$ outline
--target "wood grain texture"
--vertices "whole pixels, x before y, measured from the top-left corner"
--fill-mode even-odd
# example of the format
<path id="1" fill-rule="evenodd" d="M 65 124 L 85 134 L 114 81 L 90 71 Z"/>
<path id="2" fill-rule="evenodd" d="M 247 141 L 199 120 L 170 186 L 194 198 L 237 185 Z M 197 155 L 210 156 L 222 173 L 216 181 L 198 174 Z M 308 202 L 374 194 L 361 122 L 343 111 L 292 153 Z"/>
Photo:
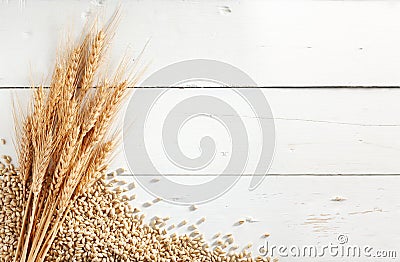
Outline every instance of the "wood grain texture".
<path id="1" fill-rule="evenodd" d="M 279 175 L 400 175 L 400 165 L 398 164 L 400 124 L 395 112 L 400 112 L 400 89 L 297 89 L 261 89 L 269 102 L 275 122 L 276 138 L 276 147 L 274 159 L 269 173 Z M 148 120 L 153 125 L 145 130 L 146 135 L 156 141 L 146 149 L 162 174 L 187 174 L 185 170 L 179 170 L 173 167 L 163 154 L 160 131 L 166 114 L 180 101 L 188 97 L 203 95 L 219 97 L 232 105 L 238 113 L 235 121 L 244 121 L 249 135 L 249 161 L 245 174 L 252 175 L 259 158 L 260 147 L 259 143 L 260 135 L 256 125 L 261 120 L 249 112 L 247 104 L 236 97 L 231 89 L 208 88 L 210 89 L 171 89 L 150 113 Z M 179 137 L 180 147 L 183 153 L 192 157 L 199 154 L 199 140 L 207 134 L 222 145 L 216 149 L 220 156 L 212 169 L 195 174 L 219 174 L 226 164 L 221 152 L 229 151 L 229 138 L 220 124 L 211 117 L 203 117 L 198 120 L 186 123 Z M 0 90 L 0 119 L 2 123 L 12 123 L 12 95 L 18 97 L 23 105 L 31 90 Z M 127 167 L 122 149 L 116 159 L 116 167 Z M 10 140 L 13 130 L 7 125 L 2 133 Z"/>
<path id="2" fill-rule="evenodd" d="M 361 89 L 337 90 L 315 89 L 311 90 L 285 89 L 269 89 L 263 91 L 268 98 L 276 118 L 278 139 L 276 156 L 272 171 L 286 176 L 267 176 L 259 188 L 253 191 L 248 191 L 250 176 L 243 176 L 233 188 L 220 198 L 199 206 L 198 210 L 192 211 L 186 206 L 178 206 L 160 202 L 144 208 L 143 203 L 152 202 L 157 197 L 150 194 L 139 185 L 133 190 L 126 193 L 138 195 L 132 204 L 145 212 L 149 220 L 154 216 L 171 216 L 169 223 L 179 224 L 184 218 L 188 221 L 187 226 L 175 228 L 172 232 L 188 233 L 188 226 L 206 216 L 206 222 L 198 227 L 212 243 L 214 232 L 233 233 L 238 244 L 243 246 L 251 242 L 255 255 L 265 242 L 261 235 L 268 233 L 272 234 L 267 240 L 270 245 L 300 246 L 309 245 L 323 246 L 331 243 L 336 244 L 338 235 L 343 234 L 347 236 L 351 245 L 370 246 L 377 250 L 397 251 L 400 232 L 397 221 L 399 217 L 399 191 L 400 181 L 397 176 L 314 177 L 306 174 L 342 174 L 349 170 L 362 174 L 377 170 L 380 174 L 386 172 L 397 172 L 397 150 L 393 143 L 398 132 L 397 123 L 392 113 L 399 110 L 397 100 L 400 90 L 396 89 Z M 14 147 L 11 142 L 13 134 L 12 128 L 11 95 L 19 98 L 22 105 L 30 94 L 30 90 L 0 90 L 0 122 L 3 123 L 1 134 L 8 142 L 5 146 L 1 146 L 1 153 L 15 155 Z M 183 183 L 201 182 L 213 178 L 209 176 L 184 175 L 177 177 L 169 175 L 169 179 Z M 366 257 L 352 258 L 340 258 L 340 261 L 365 261 Z M 126 175 L 119 177 L 129 183 L 135 181 L 134 176 Z M 252 217 L 252 222 L 247 222 L 240 226 L 236 225 L 237 221 Z M 317 261 L 338 261 L 336 257 L 326 256 Z M 117 158 L 112 168 L 124 166 L 124 162 Z M 229 89 L 218 90 L 228 98 Z M 315 261 L 315 258 L 301 258 L 301 261 Z M 177 92 L 192 92 L 188 89 L 176 89 Z M 291 256 L 279 261 L 294 261 Z M 368 144 L 360 143 L 359 138 L 369 142 Z M 291 176 L 291 174 L 302 174 L 303 176 Z M 399 261 L 394 259 L 386 260 L 381 261 Z"/>
<path id="3" fill-rule="evenodd" d="M 327 256 L 320 258 L 281 258 L 281 261 L 327 261 L 399 261 L 400 226 L 399 181 L 400 119 L 400 88 L 364 88 L 369 87 L 400 86 L 400 36 L 400 3 L 396 1 L 275 1 L 254 0 L 234 1 L 157 1 L 123 1 L 123 15 L 118 33 L 115 38 L 110 65 L 115 66 L 128 47 L 136 56 L 150 39 L 143 58 L 144 63 L 151 61 L 147 75 L 167 65 L 187 59 L 200 58 L 220 60 L 238 67 L 250 75 L 259 86 L 284 88 L 262 89 L 273 111 L 277 137 L 275 157 L 268 176 L 255 191 L 247 191 L 252 174 L 250 169 L 229 192 L 216 200 L 200 206 L 196 212 L 185 206 L 176 206 L 161 202 L 144 209 L 143 204 L 156 198 L 139 187 L 127 193 L 138 195 L 132 204 L 143 209 L 149 219 L 155 216 L 171 216 L 170 222 L 177 224 L 184 218 L 191 224 L 206 216 L 206 222 L 198 226 L 210 241 L 214 232 L 233 233 L 237 242 L 242 245 L 252 242 L 254 254 L 265 241 L 261 236 L 270 232 L 269 243 L 279 245 L 325 245 L 336 242 L 339 234 L 347 235 L 351 245 L 369 245 L 376 250 L 397 250 L 397 259 L 359 258 L 335 258 Z M 104 17 L 113 12 L 119 1 L 64 2 L 22 1 L 22 6 L 16 2 L 0 3 L 0 87 L 22 87 L 31 85 L 31 78 L 35 83 L 48 82 L 59 41 L 68 32 L 78 32 L 88 18 L 98 10 L 104 10 Z M 0 89 L 0 137 L 6 138 L 7 145 L 0 145 L 0 154 L 11 154 L 15 160 L 11 98 L 16 94 L 23 107 L 30 90 Z M 177 177 L 166 160 L 155 152 L 154 159 L 163 174 L 183 183 L 211 179 L 211 176 L 180 173 Z M 204 129 L 198 129 L 194 123 L 180 141 L 182 150 L 189 155 L 198 154 L 198 138 L 202 136 Z M 251 126 L 259 119 L 247 115 L 245 106 L 237 100 L 234 104 L 241 113 L 237 118 Z M 173 89 L 180 97 L 197 93 L 211 94 L 209 90 Z M 122 149 L 111 168 L 127 167 Z M 235 227 L 234 223 L 251 215 L 254 222 Z M 230 97 L 230 89 L 212 90 L 219 96 Z M 177 101 L 165 99 L 158 110 L 172 106 Z M 126 173 L 120 178 L 132 183 L 135 178 Z M 206 129 L 216 126 L 208 119 L 203 119 Z M 254 136 L 250 136 L 253 145 L 260 141 Z M 188 232 L 186 226 L 172 231 Z M 149 130 L 149 136 L 157 135 L 156 130 Z M 223 164 L 213 166 L 219 171 Z M 347 90 L 346 86 L 360 87 Z M 161 121 L 161 115 L 152 120 Z M 328 86 L 341 88 L 319 88 Z M 304 87 L 299 89 L 286 87 Z"/>
<path id="4" fill-rule="evenodd" d="M 155 198 L 144 191 L 139 187 L 136 191 L 137 199 L 133 203 L 140 207 L 151 218 L 155 216 L 171 216 L 169 223 L 179 224 L 184 217 L 188 222 L 187 226 L 174 229 L 186 234 L 188 225 L 195 224 L 201 217 L 206 217 L 206 222 L 198 226 L 212 243 L 213 232 L 233 233 L 237 243 L 243 246 L 249 243 L 253 243 L 253 252 L 258 253 L 258 248 L 264 244 L 263 234 L 270 233 L 268 240 L 270 245 L 300 246 L 309 245 L 323 246 L 332 243 L 337 245 L 337 237 L 342 234 L 347 236 L 349 240 L 348 244 L 361 246 L 370 245 L 375 250 L 397 250 L 397 259 L 382 259 L 382 261 L 399 261 L 398 245 L 400 228 L 397 222 L 399 215 L 399 202 L 394 200 L 400 197 L 397 189 L 399 185 L 399 179 L 395 177 L 373 177 L 268 177 L 259 188 L 251 192 L 247 190 L 250 178 L 246 177 L 241 179 L 232 189 L 220 198 L 200 206 L 198 210 L 192 212 L 188 207 L 176 206 L 161 202 L 145 208 L 142 204 Z M 359 257 L 340 258 L 325 256 L 321 258 L 302 258 L 284 257 L 279 261 L 289 262 L 296 261 L 369 261 L 381 261 L 373 258 Z M 237 225 L 237 221 L 251 217 L 253 222 L 245 222 L 242 226 Z M 193 177 L 187 177 L 182 181 L 191 182 Z M 130 182 L 134 178 L 124 177 Z M 334 201 L 341 198 L 343 201 Z"/>
<path id="5" fill-rule="evenodd" d="M 322 86 L 326 85 L 343 86 L 375 86 L 400 85 L 400 54 L 399 50 L 400 42 L 399 32 L 400 28 L 399 3 L 395 1 L 275 1 L 256 0 L 235 1 L 123 1 L 123 16 L 114 42 L 112 64 L 116 63 L 129 45 L 134 54 L 138 54 L 149 39 L 150 41 L 143 58 L 144 63 L 151 62 L 148 74 L 172 63 L 195 58 L 204 58 L 224 61 L 240 68 L 246 72 L 261 86 Z M 7 62 L 0 65 L 0 86 L 25 86 L 30 84 L 30 73 L 36 81 L 48 79 L 59 40 L 68 32 L 78 32 L 88 17 L 98 9 L 103 10 L 106 18 L 120 1 L 65 2 L 55 3 L 44 1 L 27 2 L 22 8 L 17 2 L 1 4 L 0 13 L 1 20 L 0 29 L 2 39 L 0 46 L 0 57 Z"/>

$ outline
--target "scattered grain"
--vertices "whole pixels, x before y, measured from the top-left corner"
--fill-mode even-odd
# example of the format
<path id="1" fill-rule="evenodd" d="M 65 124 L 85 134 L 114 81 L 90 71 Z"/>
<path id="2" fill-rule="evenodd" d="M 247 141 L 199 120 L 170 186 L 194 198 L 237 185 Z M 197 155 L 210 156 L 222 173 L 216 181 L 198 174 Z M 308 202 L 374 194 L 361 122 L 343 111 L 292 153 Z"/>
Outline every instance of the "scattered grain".
<path id="1" fill-rule="evenodd" d="M 154 178 L 149 181 L 152 183 L 156 183 L 160 181 L 160 178 Z"/>
<path id="2" fill-rule="evenodd" d="M 116 172 L 118 175 L 123 174 L 126 170 L 123 168 L 118 168 L 116 171 Z"/>
<path id="3" fill-rule="evenodd" d="M 199 220 L 198 220 L 197 224 L 199 225 L 205 222 L 207 220 L 205 219 L 207 218 L 203 217 Z"/>
<path id="4" fill-rule="evenodd" d="M 219 232 L 217 233 L 213 236 L 213 239 L 216 239 L 220 237 L 221 235 L 221 233 Z"/>
<path id="5" fill-rule="evenodd" d="M 158 197 L 159 198 L 156 198 L 152 201 L 154 204 L 160 202 L 162 199 Z"/>
<path id="6" fill-rule="evenodd" d="M 182 221 L 177 225 L 180 227 L 181 227 L 187 224 L 187 222 L 188 221 L 184 220 Z"/>
<path id="7" fill-rule="evenodd" d="M 338 196 L 330 200 L 332 201 L 339 202 L 347 200 L 346 199 L 346 198 Z"/>
<path id="8" fill-rule="evenodd" d="M 134 182 L 131 183 L 127 186 L 129 190 L 131 190 L 135 188 L 136 186 Z"/>
<path id="9" fill-rule="evenodd" d="M 131 201 L 136 199 L 136 195 L 134 194 L 130 196 L 129 199 Z"/>
<path id="10" fill-rule="evenodd" d="M 152 206 L 152 203 L 150 202 L 145 202 L 143 205 L 143 207 L 148 207 Z"/>
<path id="11" fill-rule="evenodd" d="M 227 241 L 218 240 L 213 244 L 217 245 L 212 251 L 195 225 L 190 225 L 191 234 L 178 236 L 175 232 L 169 236 L 167 229 L 161 229 L 170 218 L 166 217 L 162 218 L 156 216 L 152 218 L 149 224 L 144 223 L 145 215 L 133 215 L 128 211 L 133 209 L 133 213 L 137 213 L 141 210 L 129 206 L 127 197 L 108 189 L 104 181 L 98 181 L 79 196 L 74 203 L 56 236 L 45 259 L 46 262 L 55 261 L 216 261 L 220 262 L 247 261 L 253 262 L 260 261 L 271 261 L 264 257 L 251 258 L 249 252 L 245 250 L 239 253 L 232 252 L 238 249 L 237 245 L 230 247 L 230 253 L 224 251 L 233 241 L 232 234 L 226 234 Z M 15 172 L 7 172 L 0 181 L 0 247 L 0 261 L 11 261 L 21 225 L 23 211 L 22 206 L 25 199 L 17 170 L 11 170 Z M 15 189 L 10 191 L 6 185 L 12 185 Z M 179 226 L 187 225 L 187 221 L 183 220 Z M 168 230 L 175 229 L 175 225 L 169 225 Z M 222 233 L 217 233 L 214 238 L 220 237 Z M 6 167 L 0 165 L 0 171 Z M 10 217 L 6 214 L 15 214 Z M 204 222 L 205 218 L 198 220 Z M 245 247 L 250 248 L 251 244 Z M 1 197 L 5 195 L 10 197 Z"/>
<path id="12" fill-rule="evenodd" d="M 188 230 L 192 231 L 197 229 L 197 226 L 193 224 L 194 225 L 190 225 L 188 228 Z"/>
<path id="13" fill-rule="evenodd" d="M 234 243 L 234 239 L 232 236 L 228 238 L 226 242 L 229 244 L 233 244 Z"/>
<path id="14" fill-rule="evenodd" d="M 241 225 L 245 223 L 245 220 L 244 219 L 240 219 L 237 223 L 237 225 Z"/>

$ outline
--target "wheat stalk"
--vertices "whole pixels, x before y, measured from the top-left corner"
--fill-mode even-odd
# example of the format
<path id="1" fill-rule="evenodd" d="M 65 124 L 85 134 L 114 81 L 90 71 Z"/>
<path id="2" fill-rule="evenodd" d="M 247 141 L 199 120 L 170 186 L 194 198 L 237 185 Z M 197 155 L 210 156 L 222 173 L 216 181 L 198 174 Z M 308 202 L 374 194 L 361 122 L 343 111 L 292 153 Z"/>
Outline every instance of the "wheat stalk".
<path id="1" fill-rule="evenodd" d="M 49 232 L 48 236 L 44 244 L 44 250 L 39 255 L 39 259 L 44 259 L 43 254 L 47 253 L 54 239 L 59 228 L 63 222 L 69 211 L 69 209 L 76 200 L 79 195 L 90 187 L 95 182 L 99 179 L 108 165 L 106 161 L 110 153 L 113 149 L 115 145 L 113 139 L 101 145 L 96 151 L 91 151 L 91 154 L 86 155 L 82 161 L 83 164 L 76 165 L 76 168 L 72 171 L 73 177 L 64 189 L 66 190 L 61 195 L 60 204 L 58 208 L 57 218 L 55 219 L 53 228 Z M 81 171 L 85 171 L 82 175 L 81 179 L 77 179 Z M 70 200 L 73 196 L 73 201 Z"/>
<path id="2" fill-rule="evenodd" d="M 113 34 L 119 15 L 117 11 L 106 26 L 95 32 L 95 26 L 90 27 L 90 31 L 84 34 L 81 41 L 62 52 L 56 63 L 49 90 L 44 90 L 41 86 L 35 89 L 31 110 L 25 120 L 21 120 L 22 126 L 19 131 L 19 162 L 21 170 L 21 178 L 27 198 L 24 209 L 24 214 L 17 249 L 14 255 L 14 261 L 43 261 L 62 223 L 78 195 L 84 191 L 97 180 L 107 167 L 110 155 L 115 147 L 115 138 L 108 140 L 109 133 L 117 113 L 127 94 L 127 88 L 130 83 L 137 83 L 124 78 L 124 74 L 128 64 L 125 59 L 121 64 L 111 82 L 105 77 L 97 88 L 92 88 L 96 74 L 103 60 Z"/>
<path id="3" fill-rule="evenodd" d="M 40 220 L 38 228 L 38 232 L 46 232 L 50 224 L 56 206 L 54 203 L 57 197 L 59 191 L 61 187 L 70 168 L 70 164 L 78 139 L 80 129 L 76 129 L 71 132 L 66 144 L 62 150 L 61 156 L 53 175 L 52 179 L 50 183 L 50 190 L 51 194 L 49 195 L 44 208 L 44 213 Z M 33 255 L 36 256 L 39 251 L 38 247 L 43 241 L 46 234 L 37 234 L 33 241 L 32 247 L 35 251 Z"/>

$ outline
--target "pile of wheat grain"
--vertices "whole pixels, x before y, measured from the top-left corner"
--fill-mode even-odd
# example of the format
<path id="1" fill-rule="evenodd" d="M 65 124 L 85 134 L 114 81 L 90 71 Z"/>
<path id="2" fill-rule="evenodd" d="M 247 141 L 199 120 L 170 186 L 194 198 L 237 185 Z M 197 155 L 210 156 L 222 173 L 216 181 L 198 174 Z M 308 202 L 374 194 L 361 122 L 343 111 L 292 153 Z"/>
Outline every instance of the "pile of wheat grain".
<path id="1" fill-rule="evenodd" d="M 23 210 L 23 206 L 26 200 L 22 188 L 20 178 L 10 160 L 11 160 L 8 156 L 4 156 L 3 159 L 4 163 L 0 162 L 0 261 L 12 261 L 17 245 L 22 222 Z"/>
<path id="2" fill-rule="evenodd" d="M 120 194 L 108 189 L 104 180 L 99 180 L 91 188 L 84 192 L 77 198 L 62 225 L 46 257 L 45 261 L 270 261 L 270 258 L 252 258 L 251 253 L 245 250 L 239 253 L 229 252 L 228 244 L 232 244 L 228 238 L 212 249 L 205 241 L 201 233 L 196 230 L 196 234 L 184 235 L 169 234 L 167 230 L 163 228 L 165 219 L 158 218 L 146 224 L 144 220 L 145 215 L 139 212 L 128 203 L 128 199 Z M 23 191 L 18 172 L 6 158 L 7 164 L 0 164 L 0 171 L 1 175 L 0 184 L 0 261 L 12 261 L 16 246 L 21 225 L 24 199 L 23 200 Z"/>

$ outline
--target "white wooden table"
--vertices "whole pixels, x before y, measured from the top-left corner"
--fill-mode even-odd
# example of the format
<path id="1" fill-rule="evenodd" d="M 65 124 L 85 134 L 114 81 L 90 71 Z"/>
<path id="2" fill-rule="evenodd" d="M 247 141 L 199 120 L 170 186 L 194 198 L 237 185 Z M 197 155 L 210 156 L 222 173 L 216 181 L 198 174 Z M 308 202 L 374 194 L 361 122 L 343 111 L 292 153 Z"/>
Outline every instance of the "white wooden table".
<path id="1" fill-rule="evenodd" d="M 264 243 L 263 233 L 270 233 L 269 244 L 292 246 L 316 245 L 321 246 L 337 242 L 338 235 L 346 235 L 350 245 L 369 245 L 376 250 L 397 250 L 397 258 L 337 258 L 329 256 L 318 258 L 282 258 L 281 261 L 400 261 L 400 176 L 400 89 L 395 87 L 400 85 L 400 1 L 261 1 L 249 0 L 237 1 L 218 0 L 202 1 L 123 1 L 123 14 L 113 47 L 111 64 L 115 64 L 129 45 L 136 56 L 150 39 L 143 60 L 152 61 L 147 72 L 148 75 L 167 65 L 187 59 L 200 58 L 219 60 L 236 66 L 251 76 L 262 89 L 269 102 L 274 115 L 276 128 L 276 151 L 269 175 L 260 187 L 251 192 L 247 190 L 251 174 L 244 176 L 227 194 L 192 211 L 187 207 L 161 202 L 143 209 L 149 216 L 171 216 L 171 221 L 178 223 L 184 218 L 193 223 L 205 216 L 208 220 L 199 227 L 210 240 L 214 232 L 233 233 L 238 244 L 254 243 L 253 252 L 258 254 L 258 247 Z M 30 90 L 13 88 L 30 86 L 30 75 L 35 83 L 48 82 L 58 41 L 67 27 L 77 33 L 87 17 L 97 9 L 104 9 L 106 16 L 114 11 L 115 2 L 99 1 L 86 2 L 76 1 L 55 3 L 44 1 L 28 1 L 20 3 L 0 3 L 0 137 L 6 138 L 8 144 L 0 147 L 0 153 L 15 155 L 12 139 L 13 131 L 11 96 L 15 94 L 24 101 Z M 134 205 L 140 205 L 155 198 L 139 187 Z M 193 142 L 187 136 L 181 143 L 182 149 L 193 150 Z M 126 167 L 122 151 L 112 168 Z M 250 215 L 255 222 L 234 226 L 235 222 Z M 183 179 L 189 181 L 194 178 L 187 174 Z M 192 92 L 188 88 L 178 92 Z M 133 180 L 128 174 L 124 179 Z"/>

